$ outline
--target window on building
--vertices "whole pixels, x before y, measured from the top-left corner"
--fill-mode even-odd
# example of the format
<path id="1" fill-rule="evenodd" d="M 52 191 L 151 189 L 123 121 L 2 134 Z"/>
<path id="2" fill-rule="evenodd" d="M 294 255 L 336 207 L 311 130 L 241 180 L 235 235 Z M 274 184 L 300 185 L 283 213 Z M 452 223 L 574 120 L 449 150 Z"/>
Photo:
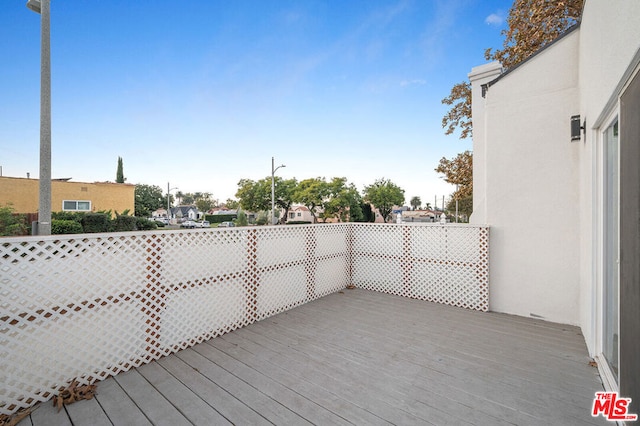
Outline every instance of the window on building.
<path id="1" fill-rule="evenodd" d="M 298 212 L 297 215 L 299 217 L 303 216 L 302 215 L 301 212 Z"/>
<path id="2" fill-rule="evenodd" d="M 62 207 L 63 211 L 91 211 L 91 202 L 89 201 L 66 200 L 65 200 L 64 199 Z"/>
<path id="3" fill-rule="evenodd" d="M 289 218 L 292 219 L 296 218 L 295 217 L 295 213 L 294 212 L 290 212 L 289 214 Z"/>

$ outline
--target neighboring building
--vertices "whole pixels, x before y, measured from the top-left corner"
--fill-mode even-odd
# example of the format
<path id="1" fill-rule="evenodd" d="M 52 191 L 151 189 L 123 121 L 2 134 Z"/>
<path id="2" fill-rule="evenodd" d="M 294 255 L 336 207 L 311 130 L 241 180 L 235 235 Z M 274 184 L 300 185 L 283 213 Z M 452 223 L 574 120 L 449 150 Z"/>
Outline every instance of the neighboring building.
<path id="1" fill-rule="evenodd" d="M 165 208 L 160 208 L 152 212 L 152 217 L 155 218 L 167 218 L 167 209 Z"/>
<path id="2" fill-rule="evenodd" d="M 189 219 L 192 220 L 196 220 L 200 218 L 200 214 L 198 210 L 195 206 L 178 206 L 170 209 L 171 216 L 170 219 L 185 220 Z"/>
<path id="3" fill-rule="evenodd" d="M 51 212 L 66 211 L 88 212 L 109 211 L 121 213 L 127 210 L 133 215 L 135 207 L 135 185 L 106 182 L 96 182 L 92 183 L 80 182 L 71 182 L 66 179 L 52 179 L 51 186 Z M 39 204 L 39 179 L 0 177 L 0 205 L 10 204 L 17 213 L 37 213 Z"/>
<path id="4" fill-rule="evenodd" d="M 497 62 L 474 68 L 469 75 L 472 87 L 474 162 L 474 206 L 471 223 L 491 225 L 490 260 L 490 310 L 581 326 L 590 354 L 596 358 L 606 390 L 617 390 L 634 401 L 631 412 L 640 413 L 640 219 L 640 14 L 640 1 L 606 1 L 586 0 L 580 24 L 526 61 L 504 73 Z"/>
<path id="5" fill-rule="evenodd" d="M 419 222 L 426 222 L 428 223 L 439 222 L 439 213 L 437 219 L 435 213 L 431 210 L 407 210 L 402 212 L 402 221 L 406 223 Z"/>
<path id="6" fill-rule="evenodd" d="M 288 212 L 287 217 L 287 222 L 308 222 L 313 223 L 313 217 L 309 209 L 305 206 L 291 206 Z"/>

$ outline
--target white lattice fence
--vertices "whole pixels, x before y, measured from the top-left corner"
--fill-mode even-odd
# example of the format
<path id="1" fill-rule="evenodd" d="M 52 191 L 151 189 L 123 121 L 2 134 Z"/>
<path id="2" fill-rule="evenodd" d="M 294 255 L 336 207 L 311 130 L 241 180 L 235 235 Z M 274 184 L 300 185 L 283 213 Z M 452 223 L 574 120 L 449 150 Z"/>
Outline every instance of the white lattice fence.
<path id="1" fill-rule="evenodd" d="M 488 238 L 489 228 L 465 225 L 418 224 L 414 225 L 405 224 L 401 225 L 353 224 L 352 232 L 353 257 L 352 284 L 360 288 L 483 311 L 488 311 L 488 284 L 489 268 L 488 255 L 489 251 Z"/>
<path id="2" fill-rule="evenodd" d="M 2 238 L 0 242 L 0 414 L 7 414 L 48 399 L 75 379 L 86 384 L 106 377 L 339 290 L 351 284 L 364 288 L 476 309 L 486 310 L 488 297 L 488 228 L 357 224 L 321 225 L 77 235 L 48 237 Z"/>
<path id="3" fill-rule="evenodd" d="M 343 288 L 349 283 L 347 224 L 327 227 L 303 226 L 122 233 L 22 239 L 7 238 L 0 241 L 0 414 L 11 414 L 19 409 L 47 399 L 75 379 L 87 383 L 115 374 Z"/>

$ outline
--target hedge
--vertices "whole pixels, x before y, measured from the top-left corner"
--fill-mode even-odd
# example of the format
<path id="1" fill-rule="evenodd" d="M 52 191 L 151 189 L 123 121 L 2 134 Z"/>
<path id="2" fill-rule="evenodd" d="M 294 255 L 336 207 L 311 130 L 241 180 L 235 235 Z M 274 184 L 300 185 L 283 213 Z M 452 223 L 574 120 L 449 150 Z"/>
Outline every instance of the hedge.
<path id="1" fill-rule="evenodd" d="M 110 231 L 110 219 L 108 215 L 104 213 L 88 213 L 83 216 L 81 222 L 83 228 L 85 233 L 101 233 Z"/>
<path id="2" fill-rule="evenodd" d="M 83 227 L 78 221 L 74 220 L 70 220 L 52 219 L 51 226 L 51 234 L 78 234 L 83 233 Z"/>
<path id="3" fill-rule="evenodd" d="M 237 214 L 220 214 L 216 215 L 205 215 L 204 218 L 212 224 L 220 223 L 223 222 L 228 221 L 232 221 L 237 218 Z"/>

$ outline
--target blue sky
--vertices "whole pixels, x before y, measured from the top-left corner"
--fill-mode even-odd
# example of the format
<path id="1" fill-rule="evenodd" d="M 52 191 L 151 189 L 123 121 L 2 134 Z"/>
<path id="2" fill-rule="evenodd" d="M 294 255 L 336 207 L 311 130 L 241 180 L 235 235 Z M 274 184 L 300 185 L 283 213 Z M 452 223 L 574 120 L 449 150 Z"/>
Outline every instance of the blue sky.
<path id="1" fill-rule="evenodd" d="M 472 67 L 484 63 L 484 49 L 501 47 L 504 21 L 512 2 L 505 0 L 396 0 L 310 1 L 264 0 L 212 1 L 51 0 L 52 107 L 52 177 L 90 182 L 115 180 L 118 155 L 123 158 L 126 182 L 176 187 L 185 192 L 210 192 L 221 201 L 234 197 L 240 178 L 260 179 L 271 175 L 271 157 L 287 166 L 276 173 L 284 178 L 345 177 L 361 190 L 383 176 L 405 189 L 406 205 L 412 196 L 420 196 L 424 204 L 453 191 L 434 170 L 442 156 L 451 157 L 472 147 L 471 141 L 444 135 L 440 122 L 447 109 L 441 102 L 454 84 L 465 79 Z M 40 18 L 25 7 L 26 0 L 1 0 L 0 7 L 0 160 L 4 176 L 37 177 L 39 168 Z"/>

